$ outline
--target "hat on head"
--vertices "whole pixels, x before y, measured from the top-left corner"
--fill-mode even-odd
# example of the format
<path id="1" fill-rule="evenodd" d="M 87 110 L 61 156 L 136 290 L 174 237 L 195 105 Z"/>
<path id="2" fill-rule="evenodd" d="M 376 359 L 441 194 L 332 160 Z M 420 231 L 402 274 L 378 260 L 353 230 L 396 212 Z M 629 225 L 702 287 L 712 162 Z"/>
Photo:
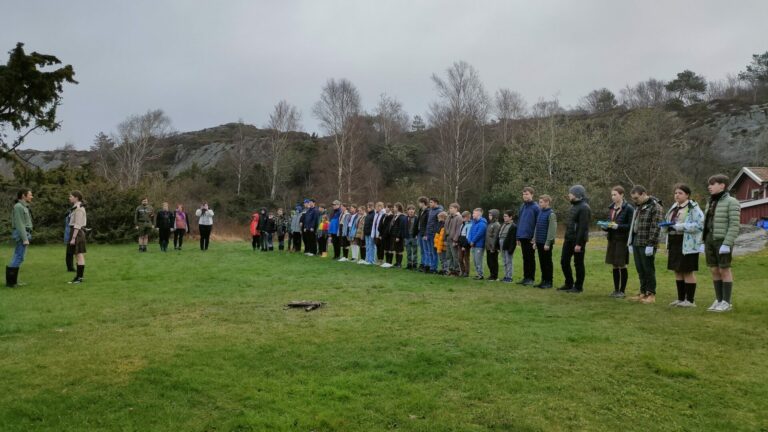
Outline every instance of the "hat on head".
<path id="1" fill-rule="evenodd" d="M 586 190 L 584 186 L 580 185 L 574 185 L 569 189 L 569 193 L 573 195 L 578 200 L 582 200 L 586 198 Z"/>
<path id="2" fill-rule="evenodd" d="M 341 202 L 339 200 L 335 200 L 331 203 L 334 205 L 341 205 Z"/>

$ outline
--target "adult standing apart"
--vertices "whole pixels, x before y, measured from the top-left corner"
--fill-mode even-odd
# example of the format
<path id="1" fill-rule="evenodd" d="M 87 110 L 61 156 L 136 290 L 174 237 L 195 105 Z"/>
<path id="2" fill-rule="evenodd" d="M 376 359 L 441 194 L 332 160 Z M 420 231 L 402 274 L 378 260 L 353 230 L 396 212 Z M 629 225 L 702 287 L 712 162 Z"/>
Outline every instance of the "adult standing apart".
<path id="1" fill-rule="evenodd" d="M 134 213 L 134 222 L 138 235 L 139 252 L 146 252 L 149 237 L 153 230 L 154 210 L 150 204 L 148 198 L 144 197 L 140 205 L 136 209 Z"/>
<path id="2" fill-rule="evenodd" d="M 26 250 L 32 237 L 32 231 L 33 227 L 31 213 L 29 209 L 29 205 L 33 198 L 32 190 L 27 189 L 20 189 L 17 194 L 17 198 L 11 213 L 12 237 L 15 242 L 14 252 L 10 263 L 6 268 L 6 287 L 13 288 L 18 286 L 18 276 L 20 267 L 25 258 Z"/>
<path id="3" fill-rule="evenodd" d="M 418 208 L 417 221 L 415 229 L 415 236 L 418 241 L 420 252 L 420 264 L 417 271 L 423 272 L 426 266 L 427 260 L 429 256 L 428 247 L 426 240 L 426 229 L 429 212 L 428 205 L 429 207 L 429 199 L 425 196 L 420 196 L 417 201 Z"/>
<path id="4" fill-rule="evenodd" d="M 731 266 L 733 247 L 739 232 L 740 224 L 740 203 L 726 191 L 730 181 L 728 177 L 721 174 L 711 176 L 708 180 L 708 189 L 710 197 L 705 214 L 704 233 L 704 248 L 707 264 L 711 271 L 716 298 L 712 305 L 706 310 L 714 312 L 725 312 L 732 310 L 732 299 L 733 277 Z"/>
<path id="5" fill-rule="evenodd" d="M 522 194 L 523 203 L 518 213 L 517 238 L 518 243 L 521 247 L 523 263 L 523 278 L 518 284 L 529 286 L 535 285 L 536 263 L 536 257 L 533 243 L 536 224 L 540 210 L 538 205 L 533 198 L 535 192 L 532 187 L 524 187 Z"/>
<path id="6" fill-rule="evenodd" d="M 440 204 L 438 199 L 433 197 L 429 201 L 429 210 L 426 228 L 426 242 L 427 246 L 426 250 L 428 253 L 427 263 L 425 268 L 425 272 L 437 273 L 438 261 L 438 257 L 437 252 L 434 247 L 434 238 L 439 229 L 439 224 L 438 215 L 445 210 Z"/>
<path id="7" fill-rule="evenodd" d="M 66 249 L 65 258 L 65 262 L 68 272 L 75 272 L 76 270 L 74 264 L 74 257 L 71 252 L 71 249 L 67 246 L 71 238 L 70 219 L 71 221 L 72 212 L 75 208 L 69 207 L 65 216 L 64 239 L 65 251 Z"/>
<path id="8" fill-rule="evenodd" d="M 72 253 L 75 257 L 77 266 L 75 278 L 67 283 L 74 284 L 81 284 L 83 280 L 85 266 L 86 238 L 85 228 L 87 224 L 86 210 L 83 201 L 83 196 L 81 192 L 76 190 L 71 192 L 69 196 L 69 201 L 73 206 L 72 215 L 70 219 L 70 230 L 72 234 L 68 245 L 71 249 Z"/>
<path id="9" fill-rule="evenodd" d="M 201 207 L 196 210 L 195 214 L 198 218 L 198 224 L 200 236 L 200 249 L 203 251 L 207 251 L 209 247 L 210 237 L 212 230 L 214 211 L 210 209 L 208 203 L 204 202 Z"/>
<path id="10" fill-rule="evenodd" d="M 667 235 L 668 263 L 667 269 L 674 271 L 678 298 L 669 305 L 675 307 L 695 307 L 696 278 L 695 273 L 698 269 L 699 259 L 699 249 L 702 244 L 702 233 L 704 226 L 704 215 L 697 203 L 690 199 L 691 190 L 686 184 L 677 184 L 674 188 L 674 203 L 668 211 L 665 217 L 666 226 L 662 229 Z"/>
<path id="11" fill-rule="evenodd" d="M 585 267 L 584 262 L 591 218 L 591 209 L 587 202 L 586 189 L 581 185 L 575 185 L 569 188 L 568 199 L 572 204 L 567 221 L 561 260 L 561 268 L 564 274 L 566 293 L 582 293 L 585 279 Z M 571 260 L 573 258 L 576 276 L 575 281 L 571 268 Z"/>
<path id="12" fill-rule="evenodd" d="M 657 284 L 655 270 L 655 255 L 660 233 L 659 223 L 663 221 L 664 214 L 661 206 L 656 199 L 648 195 L 647 191 L 642 185 L 635 185 L 630 193 L 631 197 L 636 206 L 629 232 L 628 245 L 631 248 L 640 282 L 640 292 L 629 300 L 650 304 L 655 303 L 656 289 Z"/>
<path id="13" fill-rule="evenodd" d="M 187 215 L 182 204 L 177 204 L 177 208 L 174 212 L 174 249 L 180 251 L 182 248 L 184 236 L 190 232 L 190 227 L 188 215 Z"/>
<path id="14" fill-rule="evenodd" d="M 174 227 L 175 220 L 174 213 L 169 210 L 169 206 L 167 202 L 162 202 L 162 209 L 156 214 L 155 225 L 159 234 L 159 242 L 161 251 L 166 252 L 170 241 L 170 234 Z"/>
<path id="15" fill-rule="evenodd" d="M 605 263 L 612 266 L 613 270 L 613 278 L 614 290 L 610 297 L 619 298 L 624 298 L 628 279 L 628 274 L 627 265 L 629 261 L 629 247 L 627 246 L 630 227 L 634 213 L 634 207 L 625 201 L 625 189 L 621 186 L 614 186 L 611 191 L 611 196 L 612 204 L 609 206 L 608 225 L 602 230 L 607 231 L 607 247 Z"/>

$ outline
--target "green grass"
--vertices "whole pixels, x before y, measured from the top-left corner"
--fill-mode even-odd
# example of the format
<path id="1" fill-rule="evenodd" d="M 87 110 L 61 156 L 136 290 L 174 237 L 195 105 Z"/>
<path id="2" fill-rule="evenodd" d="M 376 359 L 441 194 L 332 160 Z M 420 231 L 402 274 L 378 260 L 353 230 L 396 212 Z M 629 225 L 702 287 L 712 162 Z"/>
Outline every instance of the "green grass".
<path id="1" fill-rule="evenodd" d="M 352 265 L 296 255 L 252 253 L 245 243 L 214 244 L 206 254 L 190 247 L 183 252 L 137 254 L 134 246 L 89 246 L 85 285 L 66 285 L 71 275 L 63 271 L 63 247 L 31 247 L 20 276 L 28 285 L 19 289 L 0 289 L 0 431 L 376 431 L 385 430 L 424 431 L 653 431 L 768 431 L 768 314 L 766 253 L 735 259 L 735 311 L 721 315 L 705 312 L 713 296 L 709 276 L 701 271 L 697 310 L 682 310 L 665 307 L 675 296 L 671 273 L 661 270 L 657 305 L 640 305 L 609 298 L 611 278 L 599 241 L 589 244 L 586 293 L 574 295 L 498 283 L 454 279 Z M 327 307 L 311 312 L 282 309 L 285 302 L 302 299 L 327 301 Z M 636 275 L 630 269 L 630 292 L 637 289 Z M 661 257 L 656 264 L 663 269 L 667 260 Z M 516 277 L 522 267 L 517 254 Z"/>

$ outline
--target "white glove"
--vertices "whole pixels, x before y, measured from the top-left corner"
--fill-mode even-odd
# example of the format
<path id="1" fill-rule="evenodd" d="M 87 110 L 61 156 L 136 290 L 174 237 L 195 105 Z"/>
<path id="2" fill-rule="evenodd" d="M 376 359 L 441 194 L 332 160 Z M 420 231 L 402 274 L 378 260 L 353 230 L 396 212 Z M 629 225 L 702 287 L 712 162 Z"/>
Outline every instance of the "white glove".
<path id="1" fill-rule="evenodd" d="M 654 247 L 652 246 L 646 246 L 645 251 L 645 255 L 649 257 L 653 255 L 654 253 Z"/>
<path id="2" fill-rule="evenodd" d="M 686 224 L 678 223 L 674 225 L 673 228 L 676 231 L 683 232 Z"/>
<path id="3" fill-rule="evenodd" d="M 727 254 L 731 253 L 731 249 L 729 246 L 725 245 L 721 245 L 720 249 L 719 250 L 719 254 Z"/>
<path id="4" fill-rule="evenodd" d="M 698 249 L 698 250 L 700 254 L 704 254 L 705 252 L 705 245 L 703 244 L 701 244 Z"/>

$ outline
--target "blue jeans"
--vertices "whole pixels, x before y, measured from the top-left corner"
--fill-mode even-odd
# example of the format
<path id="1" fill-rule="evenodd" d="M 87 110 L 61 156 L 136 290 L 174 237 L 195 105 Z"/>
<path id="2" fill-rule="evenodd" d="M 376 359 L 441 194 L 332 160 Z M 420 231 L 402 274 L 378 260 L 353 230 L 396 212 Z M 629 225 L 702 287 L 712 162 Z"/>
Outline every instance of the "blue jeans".
<path id="1" fill-rule="evenodd" d="M 428 255 L 425 249 L 425 241 L 423 240 L 423 236 L 419 235 L 417 238 L 417 243 L 420 250 L 420 261 L 421 266 L 426 266 L 427 264 L 427 257 Z"/>
<path id="2" fill-rule="evenodd" d="M 27 247 L 22 241 L 18 230 L 14 229 L 11 237 L 15 240 L 15 246 L 14 251 L 9 267 L 14 268 L 19 268 L 24 260 Z M 32 239 L 31 233 L 27 233 L 28 240 Z"/>
<path id="3" fill-rule="evenodd" d="M 427 238 L 424 242 L 424 250 L 426 253 L 426 261 L 425 265 L 429 267 L 432 272 L 436 271 L 438 263 L 438 258 L 437 253 L 434 247 L 434 234 L 430 234 L 432 235 L 427 235 Z"/>
<path id="4" fill-rule="evenodd" d="M 416 238 L 409 238 L 405 240 L 405 245 L 407 257 L 407 263 L 412 266 L 416 266 L 418 256 L 417 255 L 417 251 L 418 247 L 417 246 L 418 242 Z"/>
<path id="5" fill-rule="evenodd" d="M 374 264 L 376 259 L 376 247 L 375 242 L 373 237 L 369 235 L 365 236 L 366 251 L 366 255 L 365 260 L 369 263 Z"/>
<path id="6" fill-rule="evenodd" d="M 475 247 L 471 248 L 473 261 L 477 275 L 478 276 L 483 277 L 483 259 L 484 247 Z"/>

